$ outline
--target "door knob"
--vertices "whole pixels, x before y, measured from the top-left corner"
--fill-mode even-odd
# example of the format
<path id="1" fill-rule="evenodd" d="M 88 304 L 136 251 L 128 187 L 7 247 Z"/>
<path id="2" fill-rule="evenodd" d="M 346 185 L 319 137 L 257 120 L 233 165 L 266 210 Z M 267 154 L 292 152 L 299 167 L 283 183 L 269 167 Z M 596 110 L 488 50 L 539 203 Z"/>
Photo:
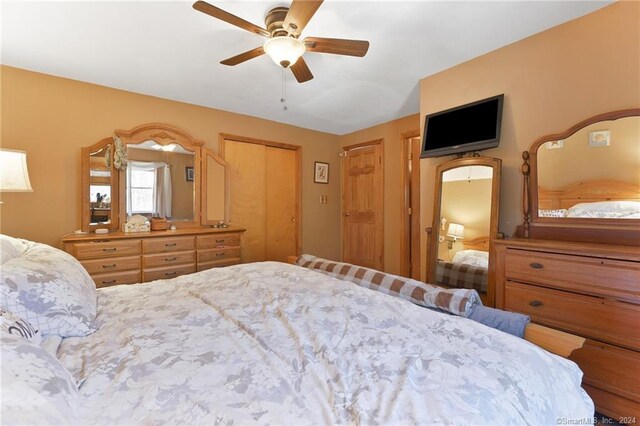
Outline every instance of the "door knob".
<path id="1" fill-rule="evenodd" d="M 350 213 L 349 212 L 345 212 L 344 215 L 346 216 L 350 216 Z"/>
<path id="2" fill-rule="evenodd" d="M 296 222 L 296 218 L 295 217 L 291 217 L 291 222 Z"/>

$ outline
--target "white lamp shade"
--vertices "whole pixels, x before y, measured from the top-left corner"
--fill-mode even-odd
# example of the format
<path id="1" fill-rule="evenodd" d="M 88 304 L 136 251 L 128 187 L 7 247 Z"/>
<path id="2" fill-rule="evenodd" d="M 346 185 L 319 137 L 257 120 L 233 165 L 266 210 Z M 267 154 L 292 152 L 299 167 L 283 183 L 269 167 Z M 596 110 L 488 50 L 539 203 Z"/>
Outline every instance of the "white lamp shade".
<path id="1" fill-rule="evenodd" d="M 277 65 L 287 68 L 294 64 L 305 52 L 305 47 L 303 42 L 295 38 L 284 36 L 276 37 L 267 40 L 263 47 L 265 51 Z"/>
<path id="2" fill-rule="evenodd" d="M 455 239 L 463 239 L 464 237 L 464 225 L 454 223 L 450 223 L 449 226 L 447 233 L 447 236 L 451 237 Z"/>
<path id="3" fill-rule="evenodd" d="M 33 190 L 30 183 L 27 166 L 26 156 L 26 152 L 22 151 L 5 149 L 0 149 L 0 191 L 5 192 L 32 192 Z"/>

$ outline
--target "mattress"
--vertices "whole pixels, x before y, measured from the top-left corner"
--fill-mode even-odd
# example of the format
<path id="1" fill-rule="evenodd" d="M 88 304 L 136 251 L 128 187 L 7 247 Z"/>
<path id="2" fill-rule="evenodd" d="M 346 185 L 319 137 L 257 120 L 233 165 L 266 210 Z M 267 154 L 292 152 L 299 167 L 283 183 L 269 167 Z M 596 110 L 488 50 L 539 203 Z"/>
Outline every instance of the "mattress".
<path id="1" fill-rule="evenodd" d="M 82 407 L 79 420 L 85 424 L 296 424 L 555 424 L 558 419 L 579 419 L 592 417 L 594 405 L 580 386 L 582 373 L 574 363 L 549 353 L 528 342 L 466 319 L 417 306 L 403 300 L 299 267 L 275 262 L 263 262 L 209 270 L 168 280 L 98 290 L 97 331 L 88 336 L 64 338 L 57 355 L 79 384 Z"/>

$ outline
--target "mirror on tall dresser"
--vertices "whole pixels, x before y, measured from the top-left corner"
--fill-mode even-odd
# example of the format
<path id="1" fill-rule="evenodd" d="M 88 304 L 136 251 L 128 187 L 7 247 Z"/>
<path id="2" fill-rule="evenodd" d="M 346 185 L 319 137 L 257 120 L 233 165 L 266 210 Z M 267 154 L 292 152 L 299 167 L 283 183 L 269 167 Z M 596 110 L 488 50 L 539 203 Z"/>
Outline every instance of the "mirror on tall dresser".
<path id="1" fill-rule="evenodd" d="M 427 282 L 450 288 L 473 288 L 478 291 L 485 305 L 494 306 L 494 290 L 491 282 L 492 262 L 491 240 L 498 237 L 498 222 L 501 160 L 487 157 L 470 157 L 452 160 L 439 165 L 436 170 L 436 179 L 433 224 L 430 240 Z"/>
<path id="2" fill-rule="evenodd" d="M 202 142 L 196 140 L 181 130 L 171 126 L 162 124 L 149 124 L 136 127 L 130 131 L 115 131 L 127 148 L 128 166 L 122 173 L 121 195 L 123 200 L 120 210 L 121 221 L 133 215 L 164 218 L 177 227 L 191 227 L 200 225 L 200 178 L 201 174 L 200 161 Z"/>
<path id="3" fill-rule="evenodd" d="M 529 151 L 523 154 L 526 183 L 524 236 L 617 244 L 636 244 L 640 227 L 640 108 L 602 114 L 585 120 L 573 126 L 563 133 L 542 137 L 534 143 Z"/>
<path id="4" fill-rule="evenodd" d="M 82 227 L 82 231 L 89 231 L 99 228 L 105 228 L 113 230 L 118 229 L 119 222 L 118 213 L 118 187 L 119 179 L 118 172 L 113 166 L 114 139 L 110 137 L 101 140 L 92 146 L 81 148 Z"/>

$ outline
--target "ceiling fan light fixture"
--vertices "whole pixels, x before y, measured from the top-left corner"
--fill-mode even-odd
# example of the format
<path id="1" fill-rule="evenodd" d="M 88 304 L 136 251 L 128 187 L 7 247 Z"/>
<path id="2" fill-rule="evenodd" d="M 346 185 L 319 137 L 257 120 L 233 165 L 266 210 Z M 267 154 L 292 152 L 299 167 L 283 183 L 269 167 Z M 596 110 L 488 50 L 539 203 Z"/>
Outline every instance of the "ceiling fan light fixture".
<path id="1" fill-rule="evenodd" d="M 279 36 L 267 40 L 263 47 L 264 50 L 277 65 L 287 68 L 294 64 L 305 52 L 305 46 L 303 42 L 296 38 L 285 36 Z"/>

